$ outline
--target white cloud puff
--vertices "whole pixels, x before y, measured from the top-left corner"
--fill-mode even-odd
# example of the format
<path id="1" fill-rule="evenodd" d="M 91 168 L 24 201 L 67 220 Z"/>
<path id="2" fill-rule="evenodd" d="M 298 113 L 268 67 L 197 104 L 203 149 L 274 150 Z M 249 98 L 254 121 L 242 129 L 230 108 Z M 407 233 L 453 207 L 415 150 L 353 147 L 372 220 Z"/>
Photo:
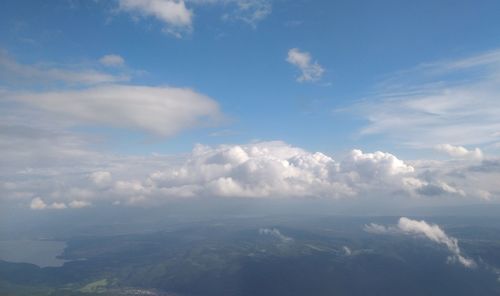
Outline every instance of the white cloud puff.
<path id="1" fill-rule="evenodd" d="M 71 208 L 75 208 L 76 209 L 90 207 L 92 204 L 89 202 L 88 201 L 74 200 L 69 203 L 69 207 Z"/>
<path id="2" fill-rule="evenodd" d="M 183 0 L 119 0 L 119 6 L 121 10 L 129 12 L 135 15 L 146 17 L 153 17 L 164 23 L 165 26 L 164 31 L 174 35 L 180 37 L 183 32 L 191 30 L 193 14 L 192 10 L 188 9 Z"/>
<path id="3" fill-rule="evenodd" d="M 57 202 L 55 202 L 53 203 L 46 208 L 51 209 L 55 209 L 59 210 L 62 209 L 66 209 L 67 207 L 65 203 Z"/>
<path id="4" fill-rule="evenodd" d="M 112 176 L 110 172 L 104 171 L 99 171 L 91 173 L 89 177 L 92 182 L 96 185 L 102 187 L 110 184 L 112 180 Z"/>
<path id="5" fill-rule="evenodd" d="M 398 222 L 397 226 L 391 226 L 387 227 L 373 223 L 364 226 L 365 231 L 376 234 L 384 234 L 389 233 L 396 234 L 417 235 L 421 235 L 432 241 L 445 246 L 453 254 L 449 258 L 450 262 L 456 261 L 468 268 L 474 268 L 477 264 L 473 259 L 467 258 L 463 255 L 458 245 L 458 239 L 448 236 L 437 224 L 430 224 L 423 220 L 419 221 L 410 219 L 405 217 L 401 217 Z"/>
<path id="6" fill-rule="evenodd" d="M 297 82 L 310 82 L 319 80 L 322 76 L 325 70 L 320 64 L 312 60 L 311 54 L 307 52 L 302 51 L 297 48 L 293 48 L 288 51 L 288 55 L 286 59 L 287 62 L 297 67 L 301 71 L 301 75 L 297 77 Z"/>
<path id="7" fill-rule="evenodd" d="M 30 208 L 34 210 L 41 210 L 46 208 L 47 206 L 47 204 L 39 197 L 37 197 L 33 199 L 30 204 Z"/>
<path id="8" fill-rule="evenodd" d="M 100 58 L 99 61 L 102 65 L 112 67 L 119 67 L 125 65 L 125 60 L 120 55 L 112 54 L 108 54 L 110 55 L 106 55 Z"/>
<path id="9" fill-rule="evenodd" d="M 441 144 L 436 146 L 436 150 L 445 153 L 450 156 L 454 158 L 460 158 L 476 160 L 480 160 L 483 158 L 483 154 L 481 150 L 482 149 L 476 148 L 473 150 L 469 150 L 462 146 L 456 146 L 449 144 Z"/>
<path id="10" fill-rule="evenodd" d="M 36 198 L 33 198 L 30 204 L 30 208 L 33 210 L 55 209 L 57 210 L 66 209 L 67 207 L 65 203 L 59 202 L 53 202 L 52 204 L 48 205 L 39 197 L 34 197 Z"/>

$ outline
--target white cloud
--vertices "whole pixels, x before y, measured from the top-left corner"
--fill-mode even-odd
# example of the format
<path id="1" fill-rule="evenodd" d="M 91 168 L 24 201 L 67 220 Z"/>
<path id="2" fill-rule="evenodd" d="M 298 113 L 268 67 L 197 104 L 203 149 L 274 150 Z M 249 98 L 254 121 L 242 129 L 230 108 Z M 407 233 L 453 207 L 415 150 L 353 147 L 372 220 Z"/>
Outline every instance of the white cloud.
<path id="1" fill-rule="evenodd" d="M 357 196 L 376 195 L 396 191 L 403 192 L 410 189 L 404 182 L 404 178 L 413 172 L 413 168 L 390 154 L 381 152 L 365 154 L 358 150 L 354 151 L 339 162 L 321 153 L 311 153 L 282 142 L 263 142 L 244 145 L 222 145 L 218 147 L 197 146 L 183 163 L 167 166 L 152 173 L 144 180 L 135 179 L 116 181 L 112 193 L 126 199 L 132 199 L 136 202 L 149 202 L 171 197 L 227 197 L 258 198 L 318 198 L 339 199 Z"/>
<path id="2" fill-rule="evenodd" d="M 259 230 L 259 234 L 262 235 L 267 235 L 275 238 L 279 240 L 284 243 L 288 243 L 293 241 L 293 238 L 287 236 L 281 233 L 278 229 L 274 228 L 260 228 Z"/>
<path id="3" fill-rule="evenodd" d="M 87 201 L 76 200 L 69 202 L 69 207 L 71 208 L 80 209 L 78 208 L 83 208 L 91 206 L 91 203 Z"/>
<path id="4" fill-rule="evenodd" d="M 369 223 L 371 224 L 364 225 L 363 230 L 369 233 L 378 234 L 383 234 L 390 233 L 391 231 L 391 229 L 385 226 L 374 223 Z"/>
<path id="5" fill-rule="evenodd" d="M 456 261 L 468 268 L 472 268 L 476 267 L 476 263 L 473 259 L 467 258 L 463 255 L 458 245 L 458 239 L 448 236 L 437 224 L 430 224 L 423 220 L 419 221 L 410 219 L 405 217 L 401 217 L 398 222 L 397 226 L 391 226 L 387 227 L 373 223 L 364 226 L 365 231 L 376 234 L 396 234 L 417 235 L 421 235 L 432 241 L 445 246 L 453 255 L 449 257 L 449 261 L 453 262 Z"/>
<path id="6" fill-rule="evenodd" d="M 47 204 L 39 197 L 37 197 L 33 199 L 30 204 L 30 208 L 34 210 L 41 210 L 46 208 L 47 206 Z"/>
<path id="7" fill-rule="evenodd" d="M 80 67 L 56 67 L 52 65 L 42 64 L 20 64 L 9 56 L 3 51 L 0 50 L 0 77 L 4 78 L 7 81 L 14 81 L 18 80 L 22 83 L 32 83 L 37 84 L 41 82 L 62 82 L 70 84 L 79 84 L 90 85 L 127 81 L 131 78 L 127 75 L 116 75 L 98 71 L 93 69 L 88 69 Z"/>
<path id="8" fill-rule="evenodd" d="M 255 28 L 257 24 L 266 18 L 271 14 L 272 10 L 272 0 L 186 0 L 186 2 L 190 4 L 201 5 L 221 5 L 227 8 L 223 14 L 223 20 L 232 20 L 241 21 L 250 25 Z"/>
<path id="9" fill-rule="evenodd" d="M 67 207 L 64 203 L 58 202 L 53 202 L 52 204 L 48 205 L 39 197 L 34 197 L 36 198 L 33 198 L 30 204 L 30 208 L 33 210 L 53 209 L 54 209 L 58 210 L 67 208 Z"/>
<path id="10" fill-rule="evenodd" d="M 193 11 L 187 8 L 183 0 L 119 0 L 119 6 L 121 10 L 129 12 L 135 15 L 146 17 L 153 17 L 164 23 L 165 26 L 164 31 L 179 37 L 185 32 L 191 30 L 192 27 Z"/>
<path id="11" fill-rule="evenodd" d="M 261 21 L 271 14 L 272 8 L 271 1 L 267 0 L 235 0 L 231 1 L 225 0 L 228 2 L 234 2 L 238 8 L 236 10 L 230 13 L 225 15 L 226 20 L 231 18 L 243 21 L 254 27 Z"/>
<path id="12" fill-rule="evenodd" d="M 417 161 L 410 164 L 389 153 L 381 152 L 365 153 L 357 149 L 336 159 L 319 152 L 314 153 L 280 142 L 260 142 L 243 145 L 196 146 L 191 153 L 168 156 L 155 155 L 147 156 L 119 156 L 94 152 L 78 144 L 72 150 L 86 152 L 74 154 L 65 152 L 67 146 L 51 152 L 43 146 L 54 141 L 51 134 L 42 135 L 36 140 L 29 132 L 23 140 L 2 148 L 5 152 L 0 157 L 0 180 L 5 180 L 0 187 L 2 200 L 30 202 L 38 196 L 44 196 L 45 201 L 34 200 L 32 207 L 48 208 L 51 203 L 62 203 L 74 208 L 80 202 L 87 202 L 97 206 L 101 204 L 142 205 L 150 206 L 182 198 L 204 199 L 223 198 L 298 199 L 327 199 L 363 205 L 372 204 L 391 206 L 397 204 L 453 204 L 464 201 L 495 202 L 499 195 L 497 183 L 500 174 L 500 166 L 486 162 L 472 165 L 469 161 L 451 161 L 435 162 Z M 18 150 L 17 145 L 24 147 L 21 155 L 11 152 Z M 372 226 L 372 232 L 385 230 Z M 13 137 L 7 136 L 6 141 Z"/>
<path id="13" fill-rule="evenodd" d="M 361 173 L 359 174 L 368 178 L 373 178 L 377 174 L 383 176 L 390 176 L 415 172 L 414 168 L 390 153 L 386 153 L 379 151 L 372 153 L 363 153 L 361 150 L 355 149 L 350 152 L 349 157 L 344 160 L 343 167 Z"/>
<path id="14" fill-rule="evenodd" d="M 94 172 L 89 176 L 91 181 L 98 186 L 102 187 L 110 184 L 112 180 L 112 176 L 110 172 L 104 171 L 96 171 L 98 172 Z"/>
<path id="15" fill-rule="evenodd" d="M 51 209 L 55 209 L 59 210 L 61 209 L 65 209 L 67 208 L 66 204 L 58 202 L 55 202 L 53 203 L 46 208 Z"/>
<path id="16" fill-rule="evenodd" d="M 355 106 L 356 110 L 361 110 L 369 122 L 367 126 L 362 130 L 360 134 L 385 134 L 393 140 L 406 145 L 419 148 L 432 148 L 443 143 L 451 143 L 462 146 L 493 144 L 500 141 L 500 96 L 500 49 L 467 58 L 421 65 L 411 70 L 399 73 L 380 84 L 379 88 L 375 91 L 376 95 L 368 97 L 364 102 Z"/>
<path id="17" fill-rule="evenodd" d="M 106 66 L 113 67 L 119 67 L 125 65 L 125 60 L 119 55 L 114 54 L 111 54 L 101 57 L 99 60 L 100 63 Z"/>
<path id="18" fill-rule="evenodd" d="M 458 243 L 457 239 L 449 236 L 436 224 L 429 224 L 423 220 L 419 221 L 409 219 L 405 217 L 400 217 L 398 224 L 398 228 L 402 231 L 409 234 L 422 234 L 428 239 L 437 243 L 445 245 L 448 249 L 453 255 L 452 259 L 453 258 L 466 267 L 471 268 L 476 266 L 474 260 L 464 257 L 461 253 Z"/>
<path id="19" fill-rule="evenodd" d="M 352 251 L 349 247 L 345 246 L 343 246 L 342 249 L 343 250 L 345 255 L 348 256 L 352 255 Z"/>
<path id="20" fill-rule="evenodd" d="M 419 186 L 415 187 L 418 193 L 422 194 L 423 195 L 431 196 L 447 194 L 457 195 L 461 196 L 465 196 L 466 194 L 463 190 L 455 188 L 454 186 L 450 185 L 443 181 L 438 181 L 430 182 L 422 181 Z"/>
<path id="21" fill-rule="evenodd" d="M 127 85 L 107 85 L 77 90 L 28 93 L 14 93 L 7 96 L 18 101 L 61 116 L 65 118 L 86 124 L 101 124 L 124 128 L 131 128 L 143 130 L 164 136 L 170 136 L 182 130 L 199 126 L 211 124 L 218 120 L 220 116 L 218 104 L 209 97 L 186 88 L 137 86 Z"/>
<path id="22" fill-rule="evenodd" d="M 462 146 L 454 146 L 450 144 L 441 144 L 436 146 L 436 150 L 443 152 L 454 158 L 461 158 L 477 160 L 482 160 L 483 156 L 481 149 L 477 148 L 473 150 L 469 150 Z"/>
<path id="23" fill-rule="evenodd" d="M 325 71 L 322 66 L 315 61 L 313 63 L 310 53 L 301 51 L 297 48 L 293 48 L 288 51 L 288 55 L 286 61 L 295 66 L 298 67 L 301 72 L 301 76 L 297 77 L 297 81 L 302 82 L 311 82 L 319 80 Z"/>

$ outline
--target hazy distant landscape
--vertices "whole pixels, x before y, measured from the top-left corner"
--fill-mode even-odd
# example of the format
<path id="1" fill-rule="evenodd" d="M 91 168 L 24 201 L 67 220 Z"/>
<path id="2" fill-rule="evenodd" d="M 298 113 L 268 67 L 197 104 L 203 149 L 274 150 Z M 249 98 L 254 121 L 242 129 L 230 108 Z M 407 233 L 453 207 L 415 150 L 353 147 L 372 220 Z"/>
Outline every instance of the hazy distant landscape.
<path id="1" fill-rule="evenodd" d="M 500 216 L 440 216 L 412 217 L 413 222 L 423 218 L 426 222 L 439 224 L 447 235 L 457 239 L 463 256 L 475 261 L 477 265 L 470 268 L 450 259 L 452 254 L 445 246 L 428 239 L 423 234 L 407 235 L 397 232 L 385 234 L 371 232 L 367 226 L 374 224 L 389 228 L 396 224 L 400 217 L 380 216 L 375 217 L 290 215 L 212 218 L 207 220 L 165 224 L 149 231 L 115 235 L 101 232 L 98 221 L 83 226 L 85 235 L 67 236 L 65 231 L 57 230 L 51 234 L 61 242 L 51 251 L 61 250 L 60 244 L 68 244 L 56 261 L 53 252 L 39 253 L 34 262 L 16 263 L 5 260 L 0 262 L 0 294 L 7 295 L 306 295 L 495 295 L 500 293 Z M 31 253 L 30 247 L 42 250 L 39 246 L 26 244 L 17 254 Z M 57 263 L 67 260 L 62 267 L 39 267 L 47 262 Z M 121 222 L 126 230 L 127 221 L 115 221 Z M 9 249 L 3 244 L 2 252 Z"/>

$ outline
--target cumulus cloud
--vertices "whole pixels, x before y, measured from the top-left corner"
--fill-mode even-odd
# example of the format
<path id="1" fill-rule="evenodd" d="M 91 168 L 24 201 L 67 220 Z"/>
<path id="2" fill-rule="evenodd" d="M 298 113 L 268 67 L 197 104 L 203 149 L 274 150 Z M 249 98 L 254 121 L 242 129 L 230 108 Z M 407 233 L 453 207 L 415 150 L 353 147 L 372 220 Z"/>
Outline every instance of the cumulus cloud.
<path id="1" fill-rule="evenodd" d="M 354 150 L 337 160 L 319 152 L 314 153 L 280 142 L 259 142 L 245 145 L 222 145 L 214 147 L 197 145 L 191 153 L 171 158 L 143 157 L 136 159 L 116 159 L 116 165 L 108 158 L 103 158 L 110 171 L 95 170 L 82 180 L 68 181 L 68 186 L 62 193 L 58 188 L 55 195 L 48 187 L 44 194 L 59 202 L 58 196 L 72 200 L 95 200 L 104 198 L 110 201 L 118 201 L 122 204 L 153 204 L 177 198 L 225 198 L 284 198 L 363 199 L 387 197 L 400 199 L 431 196 L 466 197 L 467 192 L 442 180 L 440 175 L 419 176 L 418 168 L 408 164 L 389 153 L 382 152 L 366 153 L 359 150 Z M 478 189 L 471 184 L 468 193 L 474 197 Z M 13 194 L 21 190 L 17 188 L 8 190 Z M 75 172 L 71 176 L 80 174 Z"/>
<path id="2" fill-rule="evenodd" d="M 213 147 L 198 145 L 183 162 L 159 169 L 149 174 L 147 178 L 139 179 L 119 180 L 114 183 L 110 196 L 120 197 L 131 203 L 145 203 L 171 198 L 202 197 L 281 198 L 316 198 L 341 199 L 370 194 L 381 195 L 393 191 L 402 192 L 413 189 L 406 186 L 405 179 L 414 169 L 389 153 L 378 152 L 374 153 L 364 153 L 357 149 L 338 162 L 320 152 L 312 153 L 282 142 L 262 142 L 245 145 L 224 145 Z"/>
<path id="3" fill-rule="evenodd" d="M 482 160 L 483 156 L 481 149 L 477 148 L 473 150 L 469 150 L 462 146 L 456 146 L 449 144 L 441 144 L 436 146 L 436 150 L 440 151 L 447 154 L 452 157 L 457 158 L 461 158 L 477 160 Z"/>
<path id="4" fill-rule="evenodd" d="M 364 117 L 368 120 L 369 124 L 361 130 L 361 135 L 380 134 L 388 135 L 392 140 L 413 147 L 422 148 L 432 148 L 443 143 L 451 143 L 462 146 L 482 145 L 500 142 L 500 119 L 498 115 L 500 111 L 500 50 L 493 51 L 465 58 L 424 64 L 409 70 L 401 72 L 380 83 L 373 96 L 354 107 L 357 111 L 361 110 Z M 463 149 L 444 146 L 440 149 L 448 153 L 453 153 L 454 157 L 461 156 L 476 157 L 480 156 L 480 151 L 464 151 Z"/>
<path id="5" fill-rule="evenodd" d="M 132 128 L 147 131 L 163 136 L 170 136 L 182 130 L 202 125 L 206 125 L 216 122 L 220 117 L 219 108 L 217 102 L 207 96 L 186 88 L 137 86 L 127 85 L 113 85 L 108 85 L 76 90 L 26 93 L 13 93 L 7 97 L 15 100 L 64 117 L 70 120 L 75 120 L 84 124 L 103 124 L 123 128 Z"/>
<path id="6" fill-rule="evenodd" d="M 262 197 L 327 196 L 333 197 L 352 194 L 352 189 L 330 177 L 337 169 L 337 165 L 333 159 L 321 153 L 310 153 L 298 148 L 290 146 L 282 142 L 264 142 L 246 145 L 210 147 L 198 144 L 183 164 L 171 167 L 152 173 L 145 182 L 141 182 L 141 186 L 136 184 L 128 186 L 135 188 L 136 192 L 143 193 L 149 190 L 175 195 L 189 196 L 251 197 L 256 198 Z"/>
<path id="7" fill-rule="evenodd" d="M 323 67 L 317 62 L 312 60 L 310 53 L 302 51 L 297 48 L 293 48 L 288 51 L 288 55 L 286 61 L 291 64 L 297 67 L 300 71 L 301 75 L 297 77 L 297 82 L 311 82 L 319 80 L 325 71 Z"/>
<path id="8" fill-rule="evenodd" d="M 66 204 L 58 202 L 55 202 L 53 203 L 46 208 L 52 209 L 56 209 L 60 210 L 61 209 L 65 209 L 67 208 Z"/>
<path id="9" fill-rule="evenodd" d="M 33 199 L 30 204 L 30 208 L 34 210 L 41 210 L 46 208 L 47 206 L 47 204 L 39 197 L 37 197 Z"/>
<path id="10" fill-rule="evenodd" d="M 30 204 L 30 208 L 34 210 L 54 209 L 58 210 L 67 208 L 67 207 L 64 203 L 58 202 L 53 202 L 52 204 L 48 205 L 39 197 L 35 197 L 31 202 Z"/>
<path id="11" fill-rule="evenodd" d="M 288 243 L 293 241 L 293 238 L 287 236 L 281 233 L 278 229 L 274 228 L 260 228 L 259 230 L 259 234 L 261 235 L 265 235 L 273 237 L 279 240 L 284 243 Z"/>
<path id="12" fill-rule="evenodd" d="M 191 153 L 168 156 L 157 155 L 145 156 L 116 156 L 96 153 L 80 154 L 62 153 L 56 159 L 57 151 L 48 158 L 41 155 L 48 151 L 39 143 L 50 142 L 50 138 L 32 143 L 27 136 L 22 146 L 33 148 L 18 155 L 7 150 L 16 150 L 15 146 L 7 146 L 6 154 L 0 155 L 0 179 L 9 181 L 0 184 L 3 200 L 24 200 L 28 203 L 37 196 L 44 196 L 45 207 L 54 202 L 63 203 L 71 208 L 78 207 L 84 202 L 97 206 L 101 204 L 142 205 L 154 205 L 177 199 L 250 198 L 259 199 L 325 199 L 356 202 L 360 204 L 371 203 L 383 204 L 388 202 L 395 203 L 420 202 L 449 202 L 481 200 L 496 201 L 498 172 L 482 171 L 466 162 L 461 167 L 460 162 L 453 161 L 454 169 L 448 162 L 408 163 L 389 153 L 383 152 L 366 153 L 357 149 L 335 159 L 320 152 L 312 152 L 280 142 L 258 142 L 244 145 L 196 146 Z M 383 228 L 372 226 L 371 232 L 384 232 Z M 43 204 L 35 200 L 33 207 L 43 208 Z M 465 179 L 458 174 L 468 174 L 472 177 Z M 35 158 L 31 159 L 24 156 L 34 154 Z M 74 149 L 86 151 L 82 146 Z M 41 148 L 41 154 L 34 153 Z M 39 162 L 43 158 L 48 162 Z"/>
<path id="13" fill-rule="evenodd" d="M 90 179 L 95 185 L 100 186 L 105 186 L 110 184 L 112 180 L 112 176 L 110 172 L 104 171 L 96 171 L 98 172 L 93 172 L 89 177 Z"/>
<path id="14" fill-rule="evenodd" d="M 91 202 L 87 201 L 75 200 L 69 203 L 69 207 L 71 208 L 80 209 L 78 208 L 83 208 L 91 206 Z"/>
<path id="15" fill-rule="evenodd" d="M 358 172 L 366 179 L 373 179 L 380 176 L 384 177 L 410 173 L 414 172 L 414 168 L 392 154 L 379 151 L 372 153 L 364 153 L 358 149 L 353 149 L 350 154 L 349 157 L 344 160 L 343 165 L 344 169 L 352 170 Z"/>
<path id="16" fill-rule="evenodd" d="M 191 30 L 192 26 L 193 12 L 186 7 L 184 0 L 119 0 L 119 8 L 124 11 L 131 13 L 136 16 L 148 17 L 152 17 L 162 22 L 165 26 L 164 31 L 179 37 L 185 32 Z"/>
<path id="17" fill-rule="evenodd" d="M 42 82 L 62 82 L 70 84 L 79 84 L 90 85 L 127 81 L 131 78 L 127 75 L 116 75 L 98 71 L 93 69 L 89 69 L 80 67 L 59 67 L 48 64 L 38 63 L 40 64 L 23 64 L 19 63 L 0 49 L 0 77 L 10 81 L 17 80 L 23 83 L 31 82 L 36 84 Z"/>
<path id="18" fill-rule="evenodd" d="M 462 253 L 458 245 L 458 239 L 448 236 L 437 224 L 430 224 L 423 220 L 419 221 L 410 219 L 405 217 L 401 217 L 396 226 L 385 226 L 372 223 L 364 226 L 365 231 L 376 234 L 394 234 L 417 235 L 422 236 L 432 241 L 445 246 L 449 250 L 452 255 L 448 258 L 450 262 L 458 262 L 468 268 L 472 268 L 476 267 L 476 262 L 472 259 L 465 257 Z"/>
<path id="19" fill-rule="evenodd" d="M 110 54 L 104 56 L 99 59 L 99 62 L 103 65 L 111 67 L 119 67 L 125 65 L 125 60 L 119 55 L 114 54 Z"/>

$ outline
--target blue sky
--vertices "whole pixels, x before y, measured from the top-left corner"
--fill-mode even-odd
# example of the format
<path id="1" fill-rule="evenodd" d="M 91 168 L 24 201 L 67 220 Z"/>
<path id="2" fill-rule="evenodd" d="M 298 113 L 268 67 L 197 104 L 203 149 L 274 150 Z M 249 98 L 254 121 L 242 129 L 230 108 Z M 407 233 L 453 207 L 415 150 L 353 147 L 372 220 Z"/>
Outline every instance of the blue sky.
<path id="1" fill-rule="evenodd" d="M 364 123 L 364 118 L 333 112 L 334 109 L 347 107 L 368 94 L 388 75 L 426 62 L 467 56 L 495 48 L 500 44 L 497 35 L 500 20 L 494 16 L 500 5 L 495 1 L 438 1 L 421 1 L 417 4 L 407 1 L 384 1 L 370 4 L 353 1 L 277 1 L 270 3 L 272 10 L 266 17 L 252 25 L 243 21 L 222 19 L 225 13 L 235 13 L 235 4 L 185 4 L 194 11 L 192 31 L 177 38 L 161 31 L 165 23 L 153 17 L 143 17 L 134 21 L 129 13 L 118 11 L 118 3 L 97 1 L 5 1 L 1 12 L 1 46 L 19 61 L 30 63 L 44 61 L 54 63 L 85 63 L 111 53 L 121 55 L 125 60 L 129 68 L 146 72 L 132 79 L 132 83 L 151 85 L 168 85 L 190 87 L 210 96 L 218 101 L 229 120 L 216 128 L 191 131 L 172 138 L 147 141 L 148 146 L 137 140 L 125 141 L 118 131 L 115 136 L 124 144 L 115 148 L 137 153 L 186 151 L 195 143 L 237 143 L 255 140 L 281 140 L 313 150 L 335 152 L 349 149 L 353 146 L 370 149 L 402 149 L 398 146 L 379 138 L 368 140 L 355 135 Z M 297 70 L 285 60 L 289 48 L 298 48 L 309 53 L 326 71 L 319 81 L 312 83 L 296 83 Z M 219 131 L 226 136 L 212 137 L 206 135 Z"/>
<path id="2" fill-rule="evenodd" d="M 408 160 L 441 160 L 449 157 L 474 158 L 476 147 L 481 154 L 497 157 L 500 144 L 500 123 L 495 120 L 495 111 L 500 110 L 495 94 L 498 89 L 500 6 L 499 1 L 390 1 L 184 0 L 125 0 L 121 1 L 3 1 L 0 5 L 0 85 L 5 126 L 34 129 L 37 136 L 51 134 L 75 150 L 124 157 L 139 157 L 154 154 L 178 155 L 188 153 L 198 144 L 216 147 L 221 144 L 240 145 L 277 141 L 312 152 L 319 151 L 331 156 L 350 154 L 354 148 L 366 151 L 386 151 Z M 31 152 L 27 152 L 35 161 L 24 165 L 33 169 L 39 161 Z M 15 142 L 11 137 L 20 135 L 17 130 L 6 134 L 6 141 Z M 131 94 L 126 103 L 118 94 Z M 163 105 L 163 96 L 167 96 L 168 105 Z M 187 103 L 176 107 L 179 100 Z"/>

